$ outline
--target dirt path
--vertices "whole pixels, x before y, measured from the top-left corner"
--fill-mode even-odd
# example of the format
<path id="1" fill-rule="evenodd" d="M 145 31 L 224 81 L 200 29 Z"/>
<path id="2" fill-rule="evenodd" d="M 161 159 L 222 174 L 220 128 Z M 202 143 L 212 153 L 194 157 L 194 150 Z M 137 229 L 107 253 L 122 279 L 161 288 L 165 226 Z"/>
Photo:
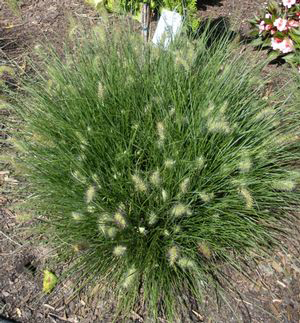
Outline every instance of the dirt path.
<path id="1" fill-rule="evenodd" d="M 7 110 L 2 100 L 0 111 L 0 245 L 0 314 L 13 318 L 22 323 L 85 322 L 111 322 L 111 314 L 114 306 L 106 299 L 94 299 L 82 293 L 74 299 L 70 299 L 72 292 L 70 281 L 60 286 L 49 296 L 42 294 L 42 275 L 48 250 L 34 247 L 32 237 L 21 230 L 31 218 L 13 209 L 13 205 L 22 198 L 16 194 L 16 188 L 23 185 L 21 174 L 16 172 L 8 160 L 16 154 L 9 140 L 13 135 L 13 131 L 18 129 L 18 121 L 12 112 Z M 202 306 L 191 310 L 190 317 L 185 317 L 184 322 L 263 322 L 279 322 L 296 323 L 300 322 L 300 281 L 299 242 L 296 238 L 300 235 L 294 226 L 292 233 L 295 237 L 295 246 L 289 245 L 288 252 L 277 251 L 271 258 L 263 260 L 258 259 L 256 264 L 247 270 L 253 281 L 249 281 L 240 275 L 235 275 L 234 280 L 241 294 L 239 299 L 237 295 L 228 300 L 231 308 L 223 304 L 218 312 L 216 305 L 216 300 L 211 292 L 207 295 Z M 55 47 L 60 48 L 68 34 L 70 17 L 74 17 L 86 24 L 93 24 L 100 18 L 80 0 L 23 0 L 20 13 L 16 16 L 0 1 L 0 65 L 19 65 L 18 73 L 25 73 L 27 68 L 27 59 L 38 43 L 51 42 Z M 231 22 L 240 21 L 245 32 L 248 28 L 246 20 L 251 17 L 263 3 L 263 0 L 203 0 L 199 12 L 199 17 L 228 17 Z M 143 322 L 143 310 L 138 313 L 133 313 L 132 318 L 123 322 Z M 57 275 L 61 275 L 62 265 L 54 269 Z"/>

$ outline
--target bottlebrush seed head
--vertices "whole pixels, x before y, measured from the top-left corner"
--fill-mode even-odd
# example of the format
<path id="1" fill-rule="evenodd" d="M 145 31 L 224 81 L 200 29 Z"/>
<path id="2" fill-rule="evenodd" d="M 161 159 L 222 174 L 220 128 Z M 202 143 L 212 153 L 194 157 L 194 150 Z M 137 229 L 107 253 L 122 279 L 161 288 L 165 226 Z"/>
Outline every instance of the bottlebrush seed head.
<path id="1" fill-rule="evenodd" d="M 168 198 L 168 194 L 166 190 L 162 189 L 162 198 L 164 202 L 166 202 Z"/>
<path id="2" fill-rule="evenodd" d="M 195 266 L 195 265 L 194 261 L 191 260 L 185 257 L 178 259 L 178 265 L 184 269 L 188 269 L 196 267 Z"/>
<path id="3" fill-rule="evenodd" d="M 211 201 L 214 197 L 214 193 L 209 193 L 202 191 L 204 192 L 200 192 L 199 195 L 203 202 L 207 203 Z"/>
<path id="4" fill-rule="evenodd" d="M 137 175 L 132 175 L 132 180 L 134 184 L 136 191 L 144 193 L 147 191 L 147 186 L 143 180 Z"/>
<path id="5" fill-rule="evenodd" d="M 121 256 L 123 256 L 125 253 L 127 249 L 127 247 L 121 245 L 117 245 L 119 246 L 114 247 L 113 254 L 118 257 Z"/>
<path id="6" fill-rule="evenodd" d="M 197 170 L 198 169 L 199 170 L 203 168 L 205 164 L 205 158 L 202 156 L 198 157 L 195 161 L 195 165 Z"/>
<path id="7" fill-rule="evenodd" d="M 239 166 L 240 172 L 244 173 L 249 172 L 252 166 L 252 163 L 250 158 L 246 156 L 244 156 L 239 163 Z"/>
<path id="8" fill-rule="evenodd" d="M 123 288 L 127 289 L 133 282 L 136 276 L 136 270 L 134 266 L 132 266 L 127 272 L 125 276 L 125 278 L 122 285 L 123 287 Z"/>
<path id="9" fill-rule="evenodd" d="M 86 203 L 89 204 L 94 199 L 96 191 L 94 186 L 92 185 L 90 186 L 89 186 L 87 190 L 85 195 L 86 197 Z"/>
<path id="10" fill-rule="evenodd" d="M 190 183 L 190 179 L 188 178 L 184 179 L 180 184 L 180 192 L 184 194 L 185 193 L 187 193 L 189 184 Z"/>
<path id="11" fill-rule="evenodd" d="M 78 221 L 82 220 L 83 216 L 83 214 L 79 212 L 72 212 L 71 214 L 73 219 L 76 221 Z"/>
<path id="12" fill-rule="evenodd" d="M 154 172 L 153 173 L 150 178 L 150 181 L 154 186 L 159 187 L 161 183 L 161 180 L 159 170 L 157 170 Z"/>
<path id="13" fill-rule="evenodd" d="M 177 247 L 175 246 L 171 247 L 168 251 L 168 257 L 170 265 L 173 266 L 175 263 L 178 257 L 179 256 Z"/>
<path id="14" fill-rule="evenodd" d="M 293 191 L 295 189 L 296 185 L 296 183 L 294 181 L 290 180 L 277 180 L 279 181 L 275 181 L 272 183 L 272 187 L 276 190 L 285 191 Z"/>
<path id="15" fill-rule="evenodd" d="M 123 229 L 126 227 L 126 222 L 124 217 L 121 212 L 116 212 L 114 216 L 115 222 L 116 220 L 117 225 Z"/>
<path id="16" fill-rule="evenodd" d="M 157 215 L 153 212 L 151 212 L 149 216 L 148 223 L 150 225 L 152 225 L 156 223 L 157 221 Z"/>
<path id="17" fill-rule="evenodd" d="M 191 212 L 187 205 L 181 204 L 183 203 L 179 203 L 177 204 L 172 208 L 171 213 L 173 216 L 178 217 L 184 215 L 184 214 L 191 215 Z"/>
<path id="18" fill-rule="evenodd" d="M 168 169 L 172 168 L 175 164 L 175 161 L 171 159 L 167 159 L 164 163 L 165 167 Z"/>
<path id="19" fill-rule="evenodd" d="M 245 187 L 241 187 L 239 190 L 240 194 L 242 195 L 245 200 L 246 203 L 246 207 L 247 209 L 251 209 L 253 206 L 253 199 L 251 194 Z"/>

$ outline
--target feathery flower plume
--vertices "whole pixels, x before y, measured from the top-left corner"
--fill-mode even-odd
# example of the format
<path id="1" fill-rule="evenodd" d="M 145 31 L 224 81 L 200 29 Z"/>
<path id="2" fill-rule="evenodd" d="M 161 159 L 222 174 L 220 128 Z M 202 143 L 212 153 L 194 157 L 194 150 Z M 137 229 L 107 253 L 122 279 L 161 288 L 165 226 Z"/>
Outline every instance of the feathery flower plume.
<path id="1" fill-rule="evenodd" d="M 185 205 L 181 203 L 176 204 L 172 209 L 170 213 L 176 217 L 184 215 L 184 214 L 191 215 L 192 213 L 188 207 L 188 206 Z"/>
<path id="2" fill-rule="evenodd" d="M 161 183 L 161 180 L 159 170 L 157 170 L 154 172 L 153 173 L 150 178 L 150 182 L 155 186 L 159 187 Z"/>
<path id="3" fill-rule="evenodd" d="M 140 233 L 144 235 L 146 234 L 146 230 L 145 227 L 140 227 L 138 228 L 139 232 Z"/>
<path id="4" fill-rule="evenodd" d="M 202 169 L 205 163 L 205 158 L 202 156 L 198 157 L 195 161 L 195 165 L 198 170 Z"/>
<path id="5" fill-rule="evenodd" d="M 199 193 L 199 195 L 203 202 L 207 203 L 211 201 L 214 197 L 214 193 L 208 193 L 204 191 L 203 191 Z"/>
<path id="6" fill-rule="evenodd" d="M 123 285 L 122 283 L 123 288 L 127 288 L 131 285 L 134 280 L 136 276 L 136 270 L 134 266 L 133 266 L 127 271 L 126 276 L 123 282 Z"/>
<path id="7" fill-rule="evenodd" d="M 262 110 L 255 116 L 255 120 L 259 121 L 271 116 L 272 116 L 276 114 L 276 110 L 273 108 L 266 108 Z"/>
<path id="8" fill-rule="evenodd" d="M 165 139 L 165 128 L 163 122 L 158 122 L 157 125 L 157 131 L 159 138 L 159 139 L 162 143 Z"/>
<path id="9" fill-rule="evenodd" d="M 239 190 L 240 194 L 244 197 L 246 203 L 246 207 L 247 209 L 251 209 L 253 206 L 253 199 L 250 192 L 244 187 L 241 187 Z"/>
<path id="10" fill-rule="evenodd" d="M 147 104 L 144 109 L 144 112 L 147 113 L 151 110 L 151 105 L 149 104 Z"/>
<path id="11" fill-rule="evenodd" d="M 107 228 L 107 234 L 109 238 L 114 239 L 114 237 L 115 237 L 117 233 L 117 229 L 114 227 L 111 227 Z"/>
<path id="12" fill-rule="evenodd" d="M 103 85 L 101 81 L 99 81 L 98 84 L 98 97 L 101 98 L 103 97 L 104 93 L 104 89 Z"/>
<path id="13" fill-rule="evenodd" d="M 124 203 L 122 202 L 121 202 L 118 207 L 118 210 L 122 212 L 125 212 L 126 211 L 126 207 Z"/>
<path id="14" fill-rule="evenodd" d="M 80 242 L 82 243 L 78 243 L 73 245 L 73 249 L 75 252 L 79 252 L 88 248 L 88 244 L 84 242 Z"/>
<path id="15" fill-rule="evenodd" d="M 82 162 L 86 160 L 86 155 L 83 153 L 82 153 L 78 155 L 78 160 Z M 83 149 L 84 149 L 86 148 L 82 145 L 79 145 L 82 147 L 80 148 L 84 147 Z"/>
<path id="16" fill-rule="evenodd" d="M 249 172 L 252 166 L 252 164 L 251 159 L 247 156 L 243 156 L 240 162 L 239 163 L 239 168 L 242 173 L 244 173 Z"/>
<path id="17" fill-rule="evenodd" d="M 73 245 L 73 249 L 75 252 L 79 252 L 80 250 L 80 246 L 78 244 L 74 244 L 76 245 Z"/>
<path id="18" fill-rule="evenodd" d="M 148 223 L 150 225 L 152 225 L 156 223 L 157 221 L 157 215 L 153 212 L 151 212 L 149 216 Z"/>
<path id="19" fill-rule="evenodd" d="M 221 119 L 212 119 L 208 121 L 207 126 L 209 131 L 217 133 L 223 133 L 227 134 L 231 132 L 231 130 L 228 123 L 224 118 L 219 118 Z"/>
<path id="20" fill-rule="evenodd" d="M 94 186 L 92 185 L 90 185 L 87 190 L 85 195 L 86 199 L 86 203 L 88 204 L 94 199 L 96 191 Z"/>
<path id="21" fill-rule="evenodd" d="M 188 178 L 185 179 L 181 182 L 179 186 L 180 190 L 180 192 L 184 194 L 185 193 L 187 193 L 189 184 L 190 183 L 190 179 Z"/>
<path id="22" fill-rule="evenodd" d="M 178 252 L 178 248 L 175 246 L 171 247 L 168 251 L 168 257 L 170 265 L 173 266 L 175 263 L 179 255 Z"/>
<path id="23" fill-rule="evenodd" d="M 172 107 L 169 111 L 169 116 L 172 117 L 175 113 L 176 111 L 174 107 Z"/>
<path id="24" fill-rule="evenodd" d="M 135 186 L 135 189 L 140 192 L 145 192 L 147 191 L 147 187 L 144 181 L 137 175 L 132 175 L 132 179 Z"/>
<path id="25" fill-rule="evenodd" d="M 299 140 L 300 138 L 298 135 L 292 134 L 291 133 L 289 134 L 281 135 L 277 137 L 275 137 L 274 141 L 275 145 L 279 146 L 291 144 Z"/>
<path id="26" fill-rule="evenodd" d="M 203 255 L 204 257 L 208 259 L 211 258 L 211 251 L 207 244 L 203 242 L 204 243 L 199 243 L 198 245 L 198 249 L 199 253 Z"/>
<path id="27" fill-rule="evenodd" d="M 87 211 L 90 213 L 94 213 L 96 211 L 96 207 L 92 205 L 88 205 L 87 207 Z"/>
<path id="28" fill-rule="evenodd" d="M 170 236 L 170 233 L 166 228 L 163 233 L 165 237 L 166 235 L 166 237 Z"/>
<path id="29" fill-rule="evenodd" d="M 183 268 L 183 269 L 194 268 L 195 266 L 195 265 L 194 261 L 191 260 L 185 257 L 181 258 L 178 261 L 179 266 Z"/>
<path id="30" fill-rule="evenodd" d="M 111 215 L 109 213 L 105 212 L 101 214 L 100 215 L 98 219 L 98 229 L 102 234 L 106 235 L 107 233 L 108 226 L 107 225 L 108 221 L 111 220 Z"/>
<path id="31" fill-rule="evenodd" d="M 164 202 L 166 202 L 168 198 L 168 194 L 166 190 L 162 189 L 162 198 Z"/>
<path id="32" fill-rule="evenodd" d="M 295 189 L 296 185 L 296 183 L 294 181 L 290 180 L 277 180 L 272 183 L 272 187 L 276 190 L 285 191 L 293 191 Z"/>
<path id="33" fill-rule="evenodd" d="M 71 214 L 73 219 L 76 221 L 78 221 L 82 220 L 83 216 L 83 214 L 79 212 L 72 212 Z"/>
<path id="34" fill-rule="evenodd" d="M 175 163 L 175 161 L 171 159 L 167 159 L 164 163 L 165 167 L 169 169 L 173 167 Z"/>
<path id="35" fill-rule="evenodd" d="M 119 246 L 114 247 L 113 254 L 118 257 L 121 256 L 123 256 L 125 253 L 127 249 L 127 247 L 121 245 L 117 245 Z"/>
<path id="36" fill-rule="evenodd" d="M 114 218 L 118 226 L 120 226 L 123 230 L 126 226 L 126 222 L 124 217 L 121 212 L 117 211 L 114 215 Z"/>
<path id="37" fill-rule="evenodd" d="M 205 112 L 204 111 L 203 116 L 207 117 L 211 114 L 212 114 L 215 109 L 215 106 L 213 102 L 209 102 L 209 105 Z"/>

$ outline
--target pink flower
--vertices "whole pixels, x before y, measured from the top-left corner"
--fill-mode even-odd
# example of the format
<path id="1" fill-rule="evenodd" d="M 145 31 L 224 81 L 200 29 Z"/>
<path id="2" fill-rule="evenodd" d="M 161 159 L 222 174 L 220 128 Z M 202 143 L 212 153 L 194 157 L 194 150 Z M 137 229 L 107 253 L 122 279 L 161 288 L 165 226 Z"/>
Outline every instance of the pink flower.
<path id="1" fill-rule="evenodd" d="M 274 26 L 278 28 L 277 29 L 280 31 L 283 31 L 287 29 L 287 20 L 285 20 L 287 19 L 277 18 L 274 23 Z"/>
<path id="2" fill-rule="evenodd" d="M 270 31 L 272 28 L 273 27 L 272 24 L 269 24 L 265 26 L 265 30 L 268 31 Z"/>
<path id="3" fill-rule="evenodd" d="M 291 28 L 296 27 L 296 28 L 300 26 L 300 22 L 295 20 L 289 20 L 288 23 L 288 28 Z"/>
<path id="4" fill-rule="evenodd" d="M 283 54 L 288 53 L 293 51 L 294 49 L 294 45 L 293 41 L 289 38 L 285 38 L 282 42 L 281 45 L 282 43 L 282 48 L 281 50 Z"/>
<path id="5" fill-rule="evenodd" d="M 273 50 L 278 50 L 285 54 L 293 51 L 294 50 L 294 46 L 293 41 L 289 38 L 284 38 L 283 40 L 279 38 L 272 38 L 271 43 L 271 47 L 272 45 Z"/>
<path id="6" fill-rule="evenodd" d="M 263 21 L 261 21 L 259 25 L 259 34 L 261 34 L 265 29 L 265 22 Z"/>
<path id="7" fill-rule="evenodd" d="M 273 29 L 271 31 L 272 36 L 273 35 L 277 32 Z"/>
<path id="8" fill-rule="evenodd" d="M 281 44 L 283 40 L 279 38 L 278 38 L 275 37 L 271 39 L 271 46 L 273 49 L 274 50 L 281 50 L 282 45 Z"/>
<path id="9" fill-rule="evenodd" d="M 269 19 L 273 16 L 271 14 L 267 13 L 265 16 L 266 19 Z"/>
<path id="10" fill-rule="evenodd" d="M 284 6 L 288 8 L 291 8 L 292 6 L 292 5 L 296 4 L 296 0 L 284 0 L 282 1 Z"/>

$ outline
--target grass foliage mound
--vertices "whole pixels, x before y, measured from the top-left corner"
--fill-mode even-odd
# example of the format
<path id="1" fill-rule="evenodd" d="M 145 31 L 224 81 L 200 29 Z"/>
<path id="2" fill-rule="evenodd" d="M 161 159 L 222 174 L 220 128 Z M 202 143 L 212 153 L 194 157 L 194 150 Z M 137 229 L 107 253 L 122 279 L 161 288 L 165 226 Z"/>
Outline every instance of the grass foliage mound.
<path id="1" fill-rule="evenodd" d="M 195 42 L 181 41 L 167 51 L 142 44 L 141 40 L 121 32 L 107 33 L 103 31 L 85 41 L 81 40 L 68 52 L 63 60 L 53 53 L 45 56 L 45 70 L 23 86 L 24 94 L 16 104 L 26 123 L 21 135 L 22 163 L 26 168 L 32 194 L 28 199 L 32 209 L 37 212 L 38 228 L 51 245 L 55 245 L 61 259 L 73 259 L 73 268 L 68 274 L 89 283 L 101 282 L 114 290 L 120 309 L 129 310 L 142 298 L 150 317 L 155 320 L 161 310 L 172 322 L 186 306 L 183 292 L 199 300 L 204 288 L 214 281 L 220 267 L 225 262 L 239 269 L 238 257 L 267 251 L 270 245 L 277 242 L 282 219 L 291 217 L 299 198 L 297 187 L 300 177 L 295 164 L 298 157 L 299 113 L 291 103 L 261 95 L 266 84 L 258 78 L 262 65 L 253 67 L 247 56 L 236 49 L 227 36 L 212 41 L 209 31 L 205 32 Z"/>

